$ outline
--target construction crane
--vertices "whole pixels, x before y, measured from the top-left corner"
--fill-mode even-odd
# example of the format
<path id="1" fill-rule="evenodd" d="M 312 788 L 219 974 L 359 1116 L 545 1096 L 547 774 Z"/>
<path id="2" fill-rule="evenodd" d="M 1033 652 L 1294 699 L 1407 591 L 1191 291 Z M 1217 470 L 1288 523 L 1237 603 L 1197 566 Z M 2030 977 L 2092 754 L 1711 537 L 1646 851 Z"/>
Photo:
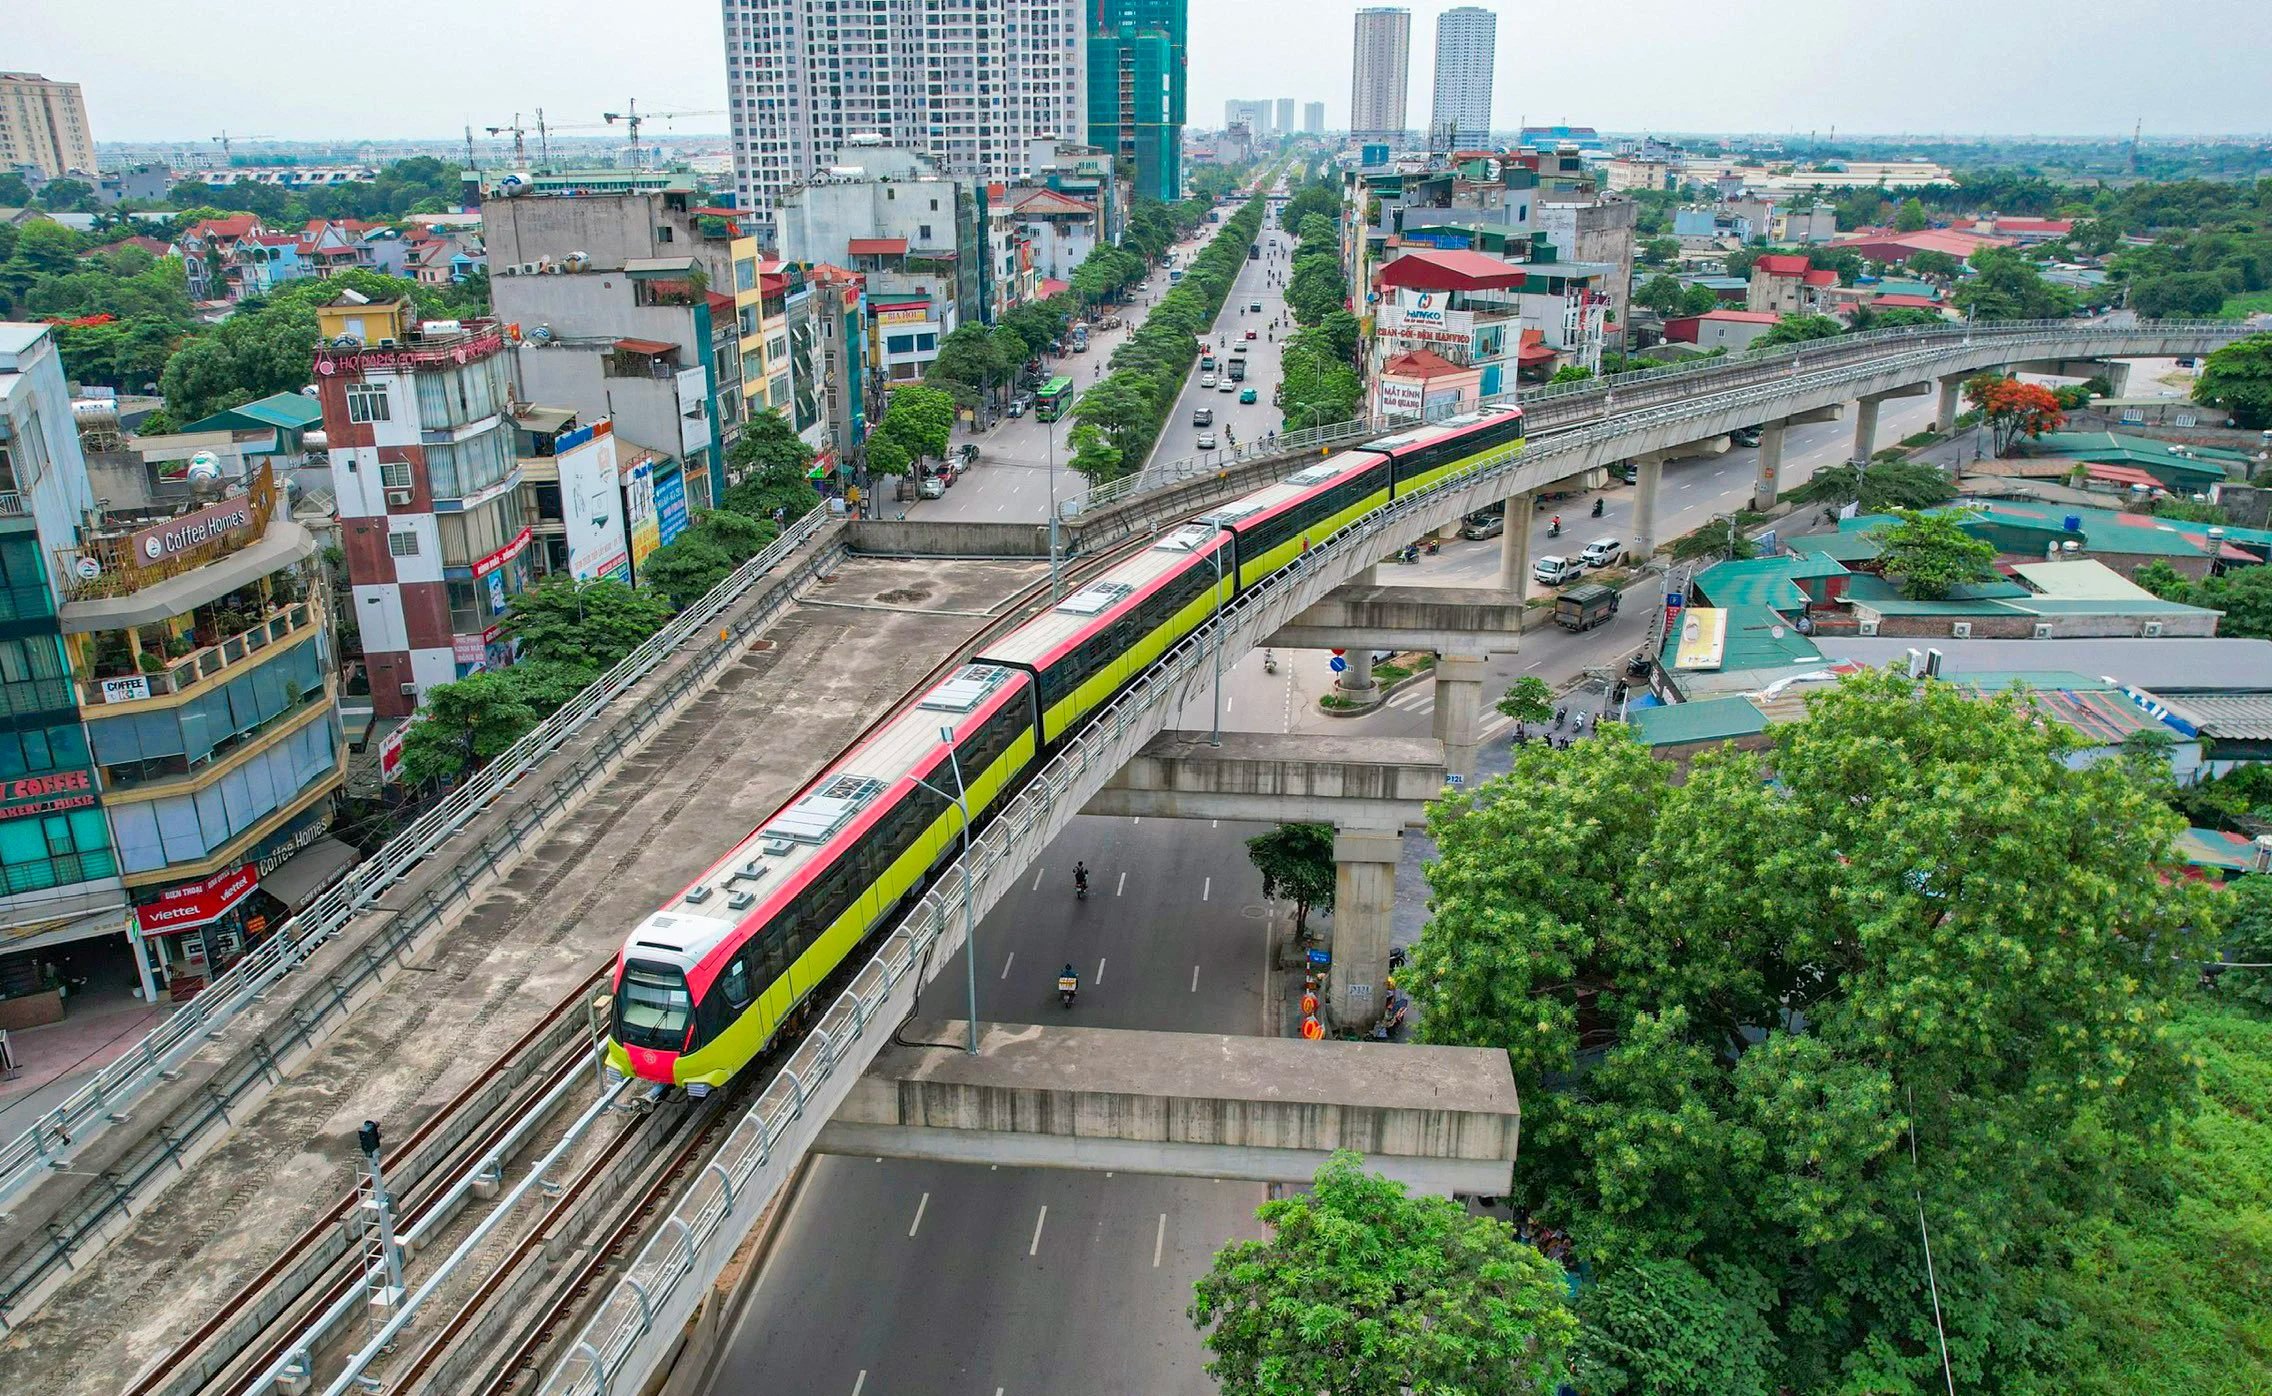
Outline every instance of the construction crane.
<path id="1" fill-rule="evenodd" d="M 496 137 L 509 132 L 513 137 L 515 167 L 524 171 L 528 168 L 525 149 L 525 136 L 528 129 L 520 124 L 520 113 L 516 112 L 510 125 L 492 125 L 484 128 L 489 136 Z"/>
<path id="2" fill-rule="evenodd" d="M 642 124 L 651 121 L 668 121 L 679 118 L 726 115 L 724 110 L 691 111 L 639 112 L 633 97 L 622 112 L 606 112 L 602 114 L 604 122 L 611 126 L 620 122 L 627 128 L 629 167 L 635 169 L 640 168 L 642 159 L 639 135 Z"/>

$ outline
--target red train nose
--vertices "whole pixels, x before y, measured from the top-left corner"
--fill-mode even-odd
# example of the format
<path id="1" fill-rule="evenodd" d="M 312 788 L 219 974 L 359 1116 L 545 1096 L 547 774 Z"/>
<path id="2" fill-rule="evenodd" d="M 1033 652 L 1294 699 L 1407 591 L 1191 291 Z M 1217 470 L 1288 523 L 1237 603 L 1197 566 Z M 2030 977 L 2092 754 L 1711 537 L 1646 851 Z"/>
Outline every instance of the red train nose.
<path id="1" fill-rule="evenodd" d="M 668 1084 L 675 1083 L 675 1064 L 678 1054 L 672 1051 L 644 1048 L 626 1044 L 625 1050 L 633 1072 L 638 1078 Z"/>

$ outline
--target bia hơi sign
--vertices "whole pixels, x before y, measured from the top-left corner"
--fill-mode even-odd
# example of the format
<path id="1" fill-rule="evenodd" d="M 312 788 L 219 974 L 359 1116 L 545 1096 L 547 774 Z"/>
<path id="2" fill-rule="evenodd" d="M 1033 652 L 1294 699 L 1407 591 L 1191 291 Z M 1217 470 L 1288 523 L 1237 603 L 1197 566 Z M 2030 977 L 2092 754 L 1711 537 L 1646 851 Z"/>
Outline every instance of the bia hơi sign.
<path id="1" fill-rule="evenodd" d="M 146 933 L 172 933 L 211 923 L 245 899 L 259 885 L 256 865 L 248 863 L 195 882 L 163 890 L 155 899 L 136 908 L 140 928 Z"/>

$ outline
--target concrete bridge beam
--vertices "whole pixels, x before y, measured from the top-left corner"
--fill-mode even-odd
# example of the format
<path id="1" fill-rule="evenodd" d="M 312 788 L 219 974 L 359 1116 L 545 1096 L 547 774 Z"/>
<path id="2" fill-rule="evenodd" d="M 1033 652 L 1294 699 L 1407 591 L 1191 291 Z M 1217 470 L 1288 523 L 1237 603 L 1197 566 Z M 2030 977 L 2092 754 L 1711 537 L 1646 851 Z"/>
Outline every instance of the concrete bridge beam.
<path id="1" fill-rule="evenodd" d="M 1349 648 L 1353 673 L 1358 652 L 1369 656 L 1372 649 L 1513 653 L 1519 642 L 1522 607 L 1520 601 L 1497 589 L 1354 584 L 1338 588 L 1271 636 L 1264 644 L 1288 648 Z"/>
<path id="2" fill-rule="evenodd" d="M 1376 1021 L 1384 1008 L 1395 895 L 1395 878 L 1400 858 L 1400 830 L 1395 827 L 1343 827 L 1337 828 L 1334 844 L 1336 891 L 1332 916 L 1331 1015 L 1337 1027 L 1362 1028 Z"/>
<path id="3" fill-rule="evenodd" d="M 1169 730 L 1154 736 L 1085 806 L 1084 813 L 1138 817 L 1230 819 L 1272 822 L 1321 822 L 1393 829 L 1424 820 L 1426 802 L 1439 796 L 1446 781 L 1441 748 L 1431 739 L 1240 732 L 1224 732 L 1219 747 L 1204 732 Z"/>
<path id="4" fill-rule="evenodd" d="M 1465 781 L 1475 777 L 1484 673 L 1485 655 L 1439 653 L 1434 671 L 1435 691 L 1434 734 L 1442 746 L 1446 776 Z"/>
<path id="5" fill-rule="evenodd" d="M 2095 376 L 2106 376 L 2112 388 L 2112 396 L 2121 396 L 2126 388 L 2129 375 L 2129 364 L 2123 361 L 2092 358 L 2052 358 L 2026 361 L 2011 366 L 2014 373 L 2030 373 L 2046 376 L 2086 379 Z"/>

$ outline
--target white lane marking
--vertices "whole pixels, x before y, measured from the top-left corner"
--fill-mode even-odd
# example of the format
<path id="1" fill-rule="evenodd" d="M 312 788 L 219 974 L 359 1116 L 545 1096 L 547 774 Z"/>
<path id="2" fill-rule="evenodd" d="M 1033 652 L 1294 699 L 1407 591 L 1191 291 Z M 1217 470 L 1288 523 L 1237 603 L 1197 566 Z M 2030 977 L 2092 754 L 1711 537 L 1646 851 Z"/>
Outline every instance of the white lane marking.
<path id="1" fill-rule="evenodd" d="M 1015 958 L 1015 950 L 1006 959 L 1000 978 L 1005 981 L 1008 977 Z"/>
<path id="2" fill-rule="evenodd" d="M 1155 1245 L 1152 1263 L 1154 1268 L 1158 1268 L 1161 1264 L 1162 1253 L 1164 1246 L 1164 1233 L 1167 1217 L 1165 1213 L 1160 1213 L 1155 1238 Z"/>
<path id="3" fill-rule="evenodd" d="M 865 1384 L 867 1373 L 866 1369 L 861 1369 L 856 1379 L 855 1385 L 852 1390 L 852 1396 L 860 1396 Z"/>
<path id="4" fill-rule="evenodd" d="M 927 1190 L 922 1194 L 907 1235 L 911 1238 L 915 1236 L 925 1212 L 930 1194 Z"/>
<path id="5" fill-rule="evenodd" d="M 1043 874 L 1043 869 L 1037 866 L 1035 879 L 1032 890 L 1038 892 L 1042 884 Z"/>
<path id="6" fill-rule="evenodd" d="M 1104 957 L 1100 957 L 1099 963 L 1094 982 L 1095 984 L 1100 985 L 1105 973 L 1105 967 L 1107 962 Z"/>
<path id="7" fill-rule="evenodd" d="M 1211 896 L 1211 876 L 1204 878 L 1203 884 L 1202 901 L 1209 900 Z"/>
<path id="8" fill-rule="evenodd" d="M 1038 1250 L 1038 1245 L 1042 1235 L 1048 1209 L 1045 1203 L 1040 1208 L 1029 1249 L 1029 1258 L 1037 1254 Z"/>
<path id="9" fill-rule="evenodd" d="M 1685 491 L 1693 488 L 1693 482 L 1689 483 L 1685 483 L 1679 486 L 1681 490 Z"/>
<path id="10" fill-rule="evenodd" d="M 1219 819 L 1212 819 L 1210 822 L 1211 829 L 1219 827 Z"/>
<path id="11" fill-rule="evenodd" d="M 1534 670 L 1538 668 L 1543 664 L 1543 660 L 1539 661 L 1535 661 L 1525 667 L 1527 672 L 1529 670 Z"/>
<path id="12" fill-rule="evenodd" d="M 1125 871 L 1119 875 L 1115 893 L 1116 897 L 1123 895 L 1127 878 L 1127 874 Z"/>
<path id="13" fill-rule="evenodd" d="M 1132 826 L 1136 825 L 1140 825 L 1141 817 L 1132 817 Z"/>
<path id="14" fill-rule="evenodd" d="M 1190 992 L 1196 992 L 1198 978 L 1200 971 L 1200 966 L 1196 963 L 1193 968 L 1190 988 Z"/>

